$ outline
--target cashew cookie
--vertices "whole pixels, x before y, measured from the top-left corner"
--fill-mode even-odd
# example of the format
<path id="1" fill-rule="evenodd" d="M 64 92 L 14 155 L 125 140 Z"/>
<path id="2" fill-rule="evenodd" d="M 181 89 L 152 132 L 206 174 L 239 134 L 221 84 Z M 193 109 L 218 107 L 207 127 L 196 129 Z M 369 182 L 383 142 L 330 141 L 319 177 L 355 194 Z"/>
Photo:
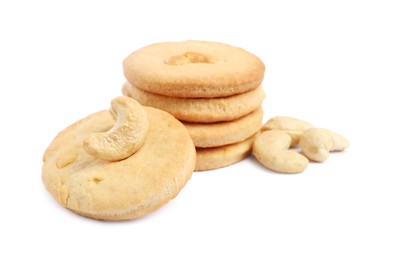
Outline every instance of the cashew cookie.
<path id="1" fill-rule="evenodd" d="M 163 111 L 148 107 L 138 107 L 131 98 L 121 97 L 128 100 L 114 100 L 115 121 L 109 110 L 95 113 L 73 124 L 62 131 L 56 136 L 47 149 L 43 157 L 42 180 L 47 190 L 60 204 L 74 212 L 90 218 L 106 220 L 122 220 L 138 218 L 159 208 L 177 195 L 190 178 L 195 167 L 196 159 L 196 152 L 192 141 L 185 127 L 171 115 Z M 134 146 L 133 139 L 137 145 L 130 151 L 127 146 Z M 98 139 L 90 137 L 100 132 Z M 89 148 L 86 148 L 86 142 L 89 142 Z M 146 125 L 150 126 L 145 131 Z M 124 154 L 128 154 L 123 160 Z M 148 123 L 144 123 L 145 118 Z M 115 158 L 110 157 L 114 154 Z"/>
<path id="2" fill-rule="evenodd" d="M 239 119 L 233 121 L 212 123 L 211 124 L 197 123 L 192 123 L 182 122 L 185 126 L 189 133 L 196 147 L 203 148 L 223 146 L 225 145 L 237 143 L 243 141 L 252 136 L 261 128 L 261 122 L 263 115 L 263 110 L 264 109 L 260 108 Z"/>
<path id="3" fill-rule="evenodd" d="M 137 100 L 141 104 L 147 106 L 151 106 L 168 112 L 178 119 L 185 122 L 210 123 L 235 120 L 246 115 L 251 112 L 259 108 L 265 97 L 265 93 L 260 85 L 259 86 L 247 92 L 227 97 L 211 98 L 180 98 L 164 96 L 150 93 L 137 88 L 128 82 L 123 85 L 122 93 Z"/>
<path id="4" fill-rule="evenodd" d="M 148 92 L 168 96 L 176 97 L 199 98 L 206 98 L 230 96 L 248 91 L 255 88 L 260 85 L 264 77 L 265 67 L 262 61 L 256 56 L 240 48 L 221 43 L 204 41 L 186 41 L 182 42 L 165 42 L 153 44 L 142 48 L 132 53 L 124 60 L 123 64 L 124 74 L 126 78 L 132 85 Z"/>

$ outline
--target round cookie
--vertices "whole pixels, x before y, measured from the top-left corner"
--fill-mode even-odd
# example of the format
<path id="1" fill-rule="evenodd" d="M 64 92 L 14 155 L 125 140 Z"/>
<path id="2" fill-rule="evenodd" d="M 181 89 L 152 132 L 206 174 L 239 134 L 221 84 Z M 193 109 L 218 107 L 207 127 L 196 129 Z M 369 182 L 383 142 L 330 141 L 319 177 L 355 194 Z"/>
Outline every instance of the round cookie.
<path id="1" fill-rule="evenodd" d="M 237 119 L 261 107 L 261 104 L 265 97 L 265 94 L 261 86 L 259 86 L 247 92 L 227 97 L 215 98 L 180 98 L 170 97 L 154 94 L 141 90 L 127 82 L 123 84 L 122 93 L 137 100 L 142 105 L 155 107 L 171 114 L 179 120 L 189 122 L 208 123 L 224 121 L 229 121 Z"/>
<path id="2" fill-rule="evenodd" d="M 230 96 L 248 91 L 255 88 L 260 85 L 264 77 L 265 67 L 262 61 L 256 56 L 240 48 L 216 42 L 200 41 L 185 41 L 181 42 L 165 42 L 153 44 L 142 48 L 132 53 L 124 59 L 123 64 L 124 75 L 129 82 L 135 86 L 148 92 L 163 95 L 175 97 L 200 98 L 206 98 Z"/>
<path id="3" fill-rule="evenodd" d="M 196 148 L 197 154 L 197 158 L 196 162 L 195 171 L 200 171 L 211 170 L 215 169 L 220 168 L 234 164 L 244 159 L 251 153 L 254 139 L 255 139 L 255 135 L 241 142 L 224 146 L 215 147 L 211 148 Z"/>
<path id="4" fill-rule="evenodd" d="M 175 197 L 190 178 L 195 166 L 196 155 L 195 148 L 184 126 L 170 114 L 154 108 L 144 107 L 149 121 L 149 127 L 143 144 L 134 154 L 127 158 L 119 161 L 108 161 L 96 158 L 88 154 L 83 147 L 85 139 L 93 133 L 107 131 L 113 127 L 114 121 L 109 111 L 103 111 L 95 113 L 71 125 L 57 135 L 47 149 L 43 157 L 42 179 L 46 188 L 61 205 L 79 214 L 90 218 L 106 220 L 116 220 L 133 219 L 154 211 Z"/>
<path id="5" fill-rule="evenodd" d="M 262 124 L 261 122 L 263 117 L 263 109 L 259 108 L 245 116 L 233 121 L 213 123 L 208 124 L 200 123 L 191 123 L 183 122 L 191 137 L 193 141 L 195 146 L 203 148 L 221 146 L 229 144 L 241 142 L 242 141 L 253 135 L 261 128 Z"/>

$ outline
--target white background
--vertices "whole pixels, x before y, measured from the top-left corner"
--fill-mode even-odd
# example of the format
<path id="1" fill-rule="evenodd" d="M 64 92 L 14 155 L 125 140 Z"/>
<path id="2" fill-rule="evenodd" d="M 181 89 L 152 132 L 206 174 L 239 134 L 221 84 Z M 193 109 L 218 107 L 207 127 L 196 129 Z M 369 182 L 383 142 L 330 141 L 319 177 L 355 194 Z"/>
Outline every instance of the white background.
<path id="1" fill-rule="evenodd" d="M 0 104 L 1 121 L 0 236 L 1 240 L 0 259 L 229 259 L 374 259 L 394 259 L 394 174 L 392 97 L 394 62 L 394 10 L 389 1 L 246 1 L 90 1 L 6 1 L 0 1 Z M 118 96 L 123 82 L 122 61 L 129 53 L 148 44 L 163 41 L 180 41 L 188 39 L 219 41 L 241 47 L 259 56 L 267 66 L 263 87 L 266 92 L 264 121 L 275 115 L 295 116 L 341 133 L 349 139 L 351 146 L 346 152 L 333 154 L 325 163 L 311 163 L 304 173 L 295 175 L 276 174 L 263 168 L 252 157 L 233 166 L 213 171 L 195 173 L 178 197 L 154 213 L 135 221 L 105 222 L 83 218 L 64 209 L 53 200 L 41 182 L 41 158 L 47 146 L 57 133 L 75 121 L 99 110 L 108 108 L 111 98 Z"/>

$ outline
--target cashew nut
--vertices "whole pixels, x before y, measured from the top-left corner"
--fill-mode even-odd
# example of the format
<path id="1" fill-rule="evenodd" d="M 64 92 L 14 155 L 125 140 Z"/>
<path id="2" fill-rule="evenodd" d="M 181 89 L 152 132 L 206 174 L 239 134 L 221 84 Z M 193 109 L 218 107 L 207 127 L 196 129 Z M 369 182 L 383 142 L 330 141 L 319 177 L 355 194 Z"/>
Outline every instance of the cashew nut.
<path id="1" fill-rule="evenodd" d="M 313 125 L 305 121 L 291 117 L 279 116 L 277 117 L 272 118 L 265 123 L 262 128 L 262 131 L 271 130 L 280 130 L 284 131 L 291 136 L 292 141 L 291 142 L 291 146 L 296 146 L 299 142 L 301 136 L 303 132 L 304 131 L 308 129 L 313 127 Z"/>
<path id="2" fill-rule="evenodd" d="M 135 153 L 142 145 L 149 128 L 149 122 L 145 111 L 141 105 L 132 98 L 121 96 L 112 100 L 110 112 L 116 121 L 113 127 L 108 131 L 104 133 L 93 133 L 84 140 L 84 148 L 86 152 L 95 157 L 110 161 L 116 161 L 124 159 Z"/>
<path id="3" fill-rule="evenodd" d="M 285 132 L 278 130 L 268 130 L 257 135 L 254 142 L 253 147 L 253 153 L 256 158 L 261 164 L 270 169 L 274 171 L 285 173 L 299 173 L 303 171 L 307 167 L 309 160 L 304 156 L 292 150 L 288 150 L 292 141 L 290 135 Z"/>
<path id="4" fill-rule="evenodd" d="M 341 151 L 345 149 L 349 146 L 349 142 L 342 136 L 336 133 L 326 129 L 320 128 L 311 128 L 303 132 L 300 141 L 300 146 L 304 154 L 310 159 L 314 161 L 321 162 L 325 161 L 329 156 L 329 152 L 334 151 Z"/>

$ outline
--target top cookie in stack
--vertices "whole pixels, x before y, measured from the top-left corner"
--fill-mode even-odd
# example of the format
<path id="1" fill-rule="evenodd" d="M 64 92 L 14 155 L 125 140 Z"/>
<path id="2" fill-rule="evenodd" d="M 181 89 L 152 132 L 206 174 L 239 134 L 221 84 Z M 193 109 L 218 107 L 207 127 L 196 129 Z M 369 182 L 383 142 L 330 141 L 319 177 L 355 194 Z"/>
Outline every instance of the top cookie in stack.
<path id="1" fill-rule="evenodd" d="M 178 119 L 182 121 L 187 128 L 197 149 L 197 161 L 196 170 L 208 170 L 226 166 L 242 160 L 250 153 L 254 134 L 260 129 L 263 113 L 261 105 L 265 95 L 261 86 L 264 75 L 265 67 L 263 63 L 259 58 L 243 49 L 220 43 L 203 41 L 186 41 L 182 42 L 168 42 L 153 44 L 142 48 L 129 55 L 123 62 L 124 74 L 127 80 L 123 87 L 123 94 L 138 100 L 142 105 L 155 107 L 168 112 Z"/>

